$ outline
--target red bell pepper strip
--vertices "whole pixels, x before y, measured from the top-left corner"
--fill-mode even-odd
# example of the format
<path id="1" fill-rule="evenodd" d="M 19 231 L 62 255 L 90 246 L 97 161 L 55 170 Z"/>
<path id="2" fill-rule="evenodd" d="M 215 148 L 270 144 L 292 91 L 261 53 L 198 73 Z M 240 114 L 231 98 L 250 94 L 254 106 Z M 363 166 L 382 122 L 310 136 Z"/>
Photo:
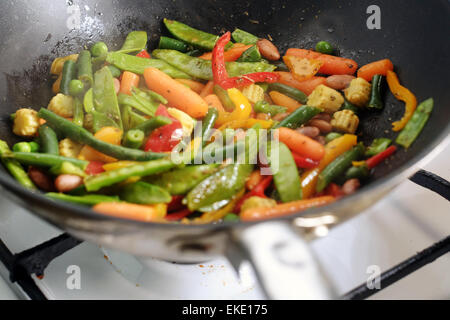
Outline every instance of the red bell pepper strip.
<path id="1" fill-rule="evenodd" d="M 94 175 L 99 174 L 105 171 L 103 168 L 103 167 L 105 163 L 104 163 L 100 161 L 91 161 L 86 168 L 85 171 L 88 175 Z"/>
<path id="2" fill-rule="evenodd" d="M 174 195 L 176 196 L 172 196 L 172 200 L 168 205 L 167 211 L 170 212 L 178 211 L 181 210 L 185 207 L 182 203 L 182 201 L 184 197 L 183 195 Z"/>
<path id="3" fill-rule="evenodd" d="M 384 151 L 366 160 L 366 164 L 369 169 L 371 169 L 375 167 L 394 153 L 396 152 L 397 148 L 396 146 L 391 146 Z"/>
<path id="4" fill-rule="evenodd" d="M 324 191 L 324 195 L 329 195 L 337 198 L 341 197 L 345 195 L 342 190 L 341 187 L 334 183 L 331 183 Z"/>
<path id="5" fill-rule="evenodd" d="M 151 57 L 147 50 L 143 49 L 145 50 L 143 50 L 135 56 L 139 57 L 146 58 L 150 59 Z"/>
<path id="6" fill-rule="evenodd" d="M 225 60 L 224 56 L 224 52 L 226 44 L 230 41 L 231 37 L 230 32 L 227 32 L 217 41 L 212 53 L 212 69 L 214 82 L 220 86 L 225 89 L 229 89 L 242 86 L 247 86 L 256 82 L 260 82 L 273 83 L 278 81 L 280 77 L 279 74 L 271 72 L 260 72 L 244 75 L 240 77 L 235 77 L 229 78 L 226 68 Z"/>
<path id="7" fill-rule="evenodd" d="M 162 152 L 169 152 L 179 143 L 182 138 L 183 131 L 181 123 L 176 119 L 170 116 L 164 105 L 160 105 L 157 110 L 155 114 L 157 116 L 164 116 L 170 118 L 172 121 L 172 123 L 161 127 L 153 131 L 150 135 L 145 145 L 144 149 L 145 151 Z"/>
<path id="8" fill-rule="evenodd" d="M 241 211 L 241 207 L 245 201 L 251 197 L 255 196 L 264 198 L 268 198 L 267 197 L 264 192 L 269 187 L 272 182 L 273 178 L 273 176 L 272 175 L 264 178 L 249 192 L 245 195 L 237 202 L 235 207 L 233 211 L 237 213 Z"/>
<path id="9" fill-rule="evenodd" d="M 188 209 L 186 209 L 175 213 L 173 213 L 166 215 L 165 219 L 168 221 L 178 221 L 186 217 L 192 213 L 193 212 Z"/>
<path id="10" fill-rule="evenodd" d="M 301 156 L 293 152 L 292 153 L 293 157 L 296 164 L 298 168 L 309 169 L 311 169 L 316 167 L 319 165 L 319 161 L 315 161 L 311 159 Z"/>

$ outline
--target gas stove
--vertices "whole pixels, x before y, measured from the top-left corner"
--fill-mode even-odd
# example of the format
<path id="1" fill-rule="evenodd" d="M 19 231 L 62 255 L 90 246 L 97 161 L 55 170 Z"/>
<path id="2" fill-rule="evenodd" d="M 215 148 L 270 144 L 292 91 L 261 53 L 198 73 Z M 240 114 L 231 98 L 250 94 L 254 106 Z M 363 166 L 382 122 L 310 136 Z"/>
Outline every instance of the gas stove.
<path id="1" fill-rule="evenodd" d="M 211 299 L 264 299 L 264 295 L 249 264 L 242 264 L 237 272 L 226 259 L 220 258 L 200 264 L 191 265 L 170 263 L 153 259 L 143 259 L 86 242 L 81 243 L 41 220 L 4 197 L 0 196 L 0 238 L 2 242 L 0 258 L 5 262 L 5 253 L 19 253 L 34 247 L 51 247 L 56 258 L 49 260 L 48 266 L 38 264 L 17 270 L 18 274 L 27 270 L 45 270 L 43 274 L 20 277 L 21 281 L 11 282 L 10 271 L 0 262 L 0 299 Z M 313 251 L 340 295 L 349 298 L 392 299 L 450 299 L 450 237 L 450 208 L 449 201 L 437 194 L 409 181 L 405 181 L 389 195 L 372 207 L 351 220 L 333 229 L 324 237 L 312 241 L 311 246 Z M 424 168 L 450 181 L 450 169 L 448 162 L 450 155 L 450 145 Z M 373 273 L 386 271 L 381 278 L 382 286 L 394 283 L 385 289 L 368 292 L 366 284 Z M 426 248 L 425 252 L 417 253 Z"/>

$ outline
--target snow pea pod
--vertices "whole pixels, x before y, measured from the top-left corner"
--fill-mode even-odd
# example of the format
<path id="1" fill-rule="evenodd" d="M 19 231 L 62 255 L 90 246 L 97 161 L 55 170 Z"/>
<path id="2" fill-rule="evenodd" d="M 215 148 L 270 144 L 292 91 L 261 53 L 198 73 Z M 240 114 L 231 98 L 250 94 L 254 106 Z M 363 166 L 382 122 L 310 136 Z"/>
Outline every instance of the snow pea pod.
<path id="1" fill-rule="evenodd" d="M 183 195 L 191 190 L 199 183 L 206 178 L 218 170 L 219 164 L 208 164 L 202 165 L 188 166 L 183 168 L 177 169 L 164 173 L 158 175 L 146 177 L 145 181 L 165 189 L 172 195 Z"/>
<path id="2" fill-rule="evenodd" d="M 82 127 L 84 122 L 84 108 L 83 104 L 78 97 L 75 97 L 74 100 L 74 110 L 73 123 L 74 123 L 79 126 Z"/>
<path id="3" fill-rule="evenodd" d="M 160 39 L 158 47 L 160 49 L 167 49 L 176 50 L 184 53 L 188 51 L 189 47 L 187 44 L 182 41 L 177 40 L 172 38 L 161 36 Z"/>
<path id="4" fill-rule="evenodd" d="M 432 111 L 434 106 L 434 102 L 433 98 L 429 98 L 420 104 L 417 108 L 409 122 L 406 124 L 405 128 L 401 131 L 396 140 L 396 143 L 404 147 L 405 148 L 409 148 L 414 141 L 415 141 L 427 122 Z"/>
<path id="5" fill-rule="evenodd" d="M 275 126 L 274 128 L 278 128 L 285 127 L 292 129 L 297 128 L 306 123 L 323 110 L 315 107 L 306 106 L 302 106 L 297 109 Z"/>
<path id="6" fill-rule="evenodd" d="M 8 159 L 4 158 L 4 155 L 11 152 L 6 142 L 1 140 L 0 141 L 0 155 L 1 161 L 5 167 L 16 180 L 24 187 L 30 189 L 36 189 L 36 187 L 28 176 L 26 172 L 18 161 L 12 159 Z"/>
<path id="7" fill-rule="evenodd" d="M 191 79 L 191 76 L 184 72 L 177 69 L 166 62 L 162 60 L 151 58 L 153 59 L 148 59 L 130 55 L 118 52 L 110 52 L 107 56 L 106 61 L 112 65 L 123 71 L 129 71 L 138 74 L 142 75 L 145 69 L 149 67 L 153 67 L 158 69 L 162 71 L 168 75 L 173 78 L 180 79 Z"/>
<path id="8" fill-rule="evenodd" d="M 142 181 L 138 181 L 138 182 L 124 186 L 120 193 L 120 198 L 127 202 L 139 204 L 148 205 L 162 203 L 167 203 L 171 202 L 172 198 L 168 192 L 162 188 Z"/>
<path id="9" fill-rule="evenodd" d="M 155 58 L 160 59 L 195 78 L 206 80 L 213 80 L 212 63 L 211 61 L 187 55 L 175 50 L 157 49 L 152 53 Z M 234 77 L 252 73 L 263 72 L 271 72 L 277 67 L 263 62 L 226 62 L 226 68 L 230 77 Z"/>
<path id="10" fill-rule="evenodd" d="M 160 173 L 165 172 L 177 166 L 174 163 L 168 159 L 159 159 L 157 160 L 149 161 L 130 166 L 106 172 L 104 172 L 94 176 L 90 176 L 85 179 L 85 187 L 88 192 L 97 191 L 104 187 L 110 186 L 123 181 L 129 178 L 134 177 L 140 177 L 147 176 Z"/>
<path id="11" fill-rule="evenodd" d="M 124 43 L 122 47 L 118 52 L 123 53 L 136 53 L 141 51 L 145 49 L 147 45 L 147 32 L 143 31 L 133 31 L 128 34 Z"/>
<path id="12" fill-rule="evenodd" d="M 167 28 L 172 35 L 178 39 L 199 48 L 206 50 L 212 51 L 219 37 L 215 35 L 202 31 L 198 30 L 180 22 L 168 19 L 164 19 L 164 23 Z"/>
<path id="13" fill-rule="evenodd" d="M 237 61 L 240 62 L 260 62 L 261 60 L 261 55 L 257 46 L 255 45 L 245 51 Z"/>
<path id="14" fill-rule="evenodd" d="M 42 108 L 39 112 L 39 116 L 47 121 L 47 124 L 55 130 L 55 131 L 72 140 L 79 143 L 88 145 L 100 152 L 120 160 L 145 161 L 166 157 L 167 155 L 163 153 L 145 152 L 141 150 L 132 149 L 110 144 L 97 139 L 87 130 L 74 124 L 66 119 L 55 114 L 49 110 Z"/>
<path id="15" fill-rule="evenodd" d="M 302 193 L 298 169 L 291 152 L 287 146 L 281 142 L 277 145 L 271 143 L 270 149 L 270 164 L 274 177 L 274 181 L 276 189 L 282 202 L 289 202 L 303 199 L 302 198 Z"/>
<path id="16" fill-rule="evenodd" d="M 235 106 L 233 102 L 230 98 L 227 92 L 228 91 L 224 89 L 219 85 L 214 85 L 213 92 L 214 90 L 214 94 L 216 94 L 219 99 L 224 107 L 226 111 L 230 112 L 234 110 L 235 108 Z"/>
<path id="17" fill-rule="evenodd" d="M 382 152 L 388 148 L 392 141 L 391 139 L 385 138 L 378 138 L 373 140 L 372 144 L 367 149 L 365 153 L 365 156 L 370 157 L 374 156 Z"/>
<path id="18" fill-rule="evenodd" d="M 251 44 L 255 44 L 258 42 L 259 38 L 256 36 L 243 30 L 237 28 L 232 34 L 232 38 L 238 43 L 241 43 L 247 45 Z"/>
<path id="19" fill-rule="evenodd" d="M 364 153 L 364 146 L 361 144 L 359 144 L 350 150 L 341 155 L 332 162 L 319 174 L 317 183 L 316 187 L 316 191 L 319 192 L 323 191 L 328 185 L 330 183 L 337 178 L 347 170 L 352 164 L 352 162 L 358 160 Z"/>
<path id="20" fill-rule="evenodd" d="M 108 202 L 118 202 L 120 201 L 119 197 L 115 196 L 96 195 L 96 194 L 77 196 L 69 195 L 61 193 L 47 193 L 46 196 L 54 200 L 58 200 L 68 202 L 84 205 L 91 206 L 95 205 L 99 203 Z"/>
<path id="21" fill-rule="evenodd" d="M 109 119 L 113 120 L 116 127 L 123 129 L 120 111 L 116 93 L 115 92 L 114 81 L 110 70 L 108 67 L 104 67 L 96 72 L 94 77 L 95 79 L 93 88 L 94 106 L 96 111 L 105 116 Z M 101 128 L 100 124 L 99 126 L 94 116 L 94 128 Z"/>

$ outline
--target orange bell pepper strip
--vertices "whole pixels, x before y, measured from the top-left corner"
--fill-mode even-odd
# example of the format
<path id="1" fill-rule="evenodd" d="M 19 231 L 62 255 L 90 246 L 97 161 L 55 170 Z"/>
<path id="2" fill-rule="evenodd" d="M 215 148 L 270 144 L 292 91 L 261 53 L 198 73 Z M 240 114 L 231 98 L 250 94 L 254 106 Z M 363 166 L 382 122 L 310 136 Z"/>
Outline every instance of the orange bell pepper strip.
<path id="1" fill-rule="evenodd" d="M 264 129 L 268 129 L 272 127 L 273 125 L 273 121 L 271 120 L 263 120 L 251 118 L 249 119 L 239 120 L 235 120 L 225 123 L 217 129 L 221 131 L 228 128 L 234 129 L 243 128 L 247 129 L 252 128 L 255 124 L 260 124 L 261 128 Z"/>
<path id="2" fill-rule="evenodd" d="M 409 90 L 401 85 L 399 81 L 398 77 L 395 72 L 388 70 L 387 73 L 386 79 L 391 92 L 398 100 L 405 102 L 405 111 L 404 115 L 401 120 L 396 122 L 392 123 L 393 127 L 393 131 L 399 131 L 403 129 L 412 117 L 416 109 L 417 105 L 417 100 L 414 94 Z"/>
<path id="3" fill-rule="evenodd" d="M 317 167 L 309 170 L 303 173 L 301 177 L 301 181 L 303 196 L 304 199 L 310 198 L 314 195 L 316 188 L 317 180 L 319 175 L 322 170 L 326 168 L 329 164 L 342 154 L 349 150 L 357 144 L 357 136 L 355 135 L 346 134 L 328 143 L 325 147 L 325 154 Z"/>
<path id="4" fill-rule="evenodd" d="M 252 106 L 248 99 L 242 94 L 242 92 L 235 88 L 226 90 L 229 96 L 235 106 L 235 110 L 231 112 L 219 111 L 219 115 L 216 121 L 216 126 L 219 127 L 226 123 L 236 120 L 247 120 L 250 116 L 252 112 Z"/>
<path id="5" fill-rule="evenodd" d="M 228 50 L 224 52 L 224 56 L 225 62 L 230 62 L 238 60 L 246 50 L 253 46 L 251 45 L 243 45 L 235 44 L 233 47 Z M 212 58 L 212 52 L 208 52 L 199 57 L 200 58 L 206 60 L 211 60 Z"/>

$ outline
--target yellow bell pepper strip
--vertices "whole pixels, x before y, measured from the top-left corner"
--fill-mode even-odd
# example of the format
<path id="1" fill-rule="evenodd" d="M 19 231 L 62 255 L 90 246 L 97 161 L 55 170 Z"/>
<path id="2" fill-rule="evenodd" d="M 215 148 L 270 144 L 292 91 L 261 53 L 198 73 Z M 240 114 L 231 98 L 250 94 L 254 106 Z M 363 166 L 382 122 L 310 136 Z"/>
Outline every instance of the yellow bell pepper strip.
<path id="1" fill-rule="evenodd" d="M 217 210 L 204 213 L 202 216 L 194 220 L 194 223 L 205 223 L 205 224 L 220 220 L 221 219 L 229 213 L 232 212 L 237 202 L 244 196 L 245 190 L 246 189 L 242 189 L 226 206 Z"/>
<path id="2" fill-rule="evenodd" d="M 219 127 L 218 130 L 222 131 L 226 129 L 234 129 L 243 128 L 247 129 L 252 128 L 255 124 L 260 124 L 262 129 L 268 129 L 272 127 L 273 125 L 273 121 L 271 120 L 265 120 L 250 118 L 251 119 L 241 120 L 234 120 L 226 123 Z"/>
<path id="3" fill-rule="evenodd" d="M 398 77 L 395 72 L 388 70 L 386 78 L 390 90 L 397 99 L 405 102 L 405 113 L 402 119 L 393 123 L 393 131 L 399 131 L 403 129 L 411 118 L 412 117 L 417 106 L 417 100 L 414 94 L 409 90 L 401 85 L 399 81 Z"/>
<path id="4" fill-rule="evenodd" d="M 234 111 L 230 112 L 223 111 L 219 111 L 219 115 L 216 121 L 216 126 L 219 127 L 228 122 L 236 120 L 245 120 L 249 118 L 252 111 L 252 106 L 248 99 L 242 94 L 242 92 L 235 88 L 227 90 L 228 95 L 232 102 L 234 103 L 235 107 Z"/>
<path id="5" fill-rule="evenodd" d="M 111 171 L 124 168 L 127 167 L 137 164 L 138 164 L 138 162 L 132 161 L 116 161 L 118 162 L 108 163 L 102 166 L 105 171 Z"/>
<path id="6" fill-rule="evenodd" d="M 342 154 L 349 150 L 357 144 L 357 136 L 355 135 L 346 134 L 328 143 L 325 147 L 325 154 L 317 167 L 309 170 L 303 173 L 301 177 L 301 182 L 303 194 L 303 199 L 311 198 L 314 195 L 319 174 L 333 161 Z"/>

